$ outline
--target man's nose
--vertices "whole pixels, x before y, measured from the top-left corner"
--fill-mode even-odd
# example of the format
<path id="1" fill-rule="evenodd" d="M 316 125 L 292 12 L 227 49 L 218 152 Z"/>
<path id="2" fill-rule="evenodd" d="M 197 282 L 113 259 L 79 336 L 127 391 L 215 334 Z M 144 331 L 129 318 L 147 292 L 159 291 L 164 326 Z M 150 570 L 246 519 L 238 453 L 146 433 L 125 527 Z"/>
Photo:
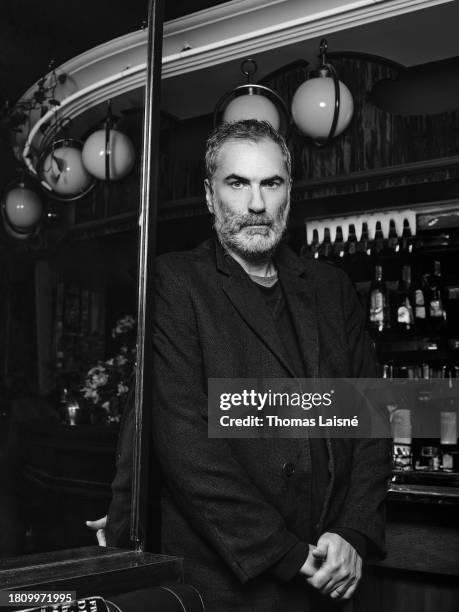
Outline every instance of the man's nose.
<path id="1" fill-rule="evenodd" d="M 257 212 L 257 213 L 265 211 L 265 204 L 262 192 L 260 186 L 253 186 L 251 192 L 251 197 L 249 203 L 249 210 L 253 212 Z"/>

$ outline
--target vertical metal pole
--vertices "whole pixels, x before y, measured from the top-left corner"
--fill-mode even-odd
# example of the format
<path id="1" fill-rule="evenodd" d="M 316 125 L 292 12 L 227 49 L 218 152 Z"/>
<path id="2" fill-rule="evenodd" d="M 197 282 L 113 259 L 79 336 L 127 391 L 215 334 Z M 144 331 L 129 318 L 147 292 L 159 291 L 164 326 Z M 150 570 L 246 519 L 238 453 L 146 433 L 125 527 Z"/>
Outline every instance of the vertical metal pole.
<path id="1" fill-rule="evenodd" d="M 158 160 L 160 120 L 160 97 L 162 54 L 163 14 L 163 0 L 150 0 L 148 20 L 148 47 L 143 138 L 143 148 L 141 185 L 140 228 L 138 258 L 139 279 L 138 284 L 138 304 L 137 355 L 135 398 L 135 424 L 133 484 L 132 491 L 131 539 L 137 550 L 145 550 L 145 535 L 148 477 L 149 414 L 152 404 L 152 385 L 151 381 L 152 363 L 153 297 L 153 270 L 155 254 L 158 199 Z"/>

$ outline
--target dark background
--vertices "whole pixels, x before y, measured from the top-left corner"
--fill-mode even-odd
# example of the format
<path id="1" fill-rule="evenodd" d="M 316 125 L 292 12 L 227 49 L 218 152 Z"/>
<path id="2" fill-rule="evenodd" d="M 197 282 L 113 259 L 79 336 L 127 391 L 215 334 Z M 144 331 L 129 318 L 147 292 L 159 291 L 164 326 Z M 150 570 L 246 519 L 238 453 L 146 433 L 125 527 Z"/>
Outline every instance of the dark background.
<path id="1" fill-rule="evenodd" d="M 41 2 L 34 0 L 2 0 L 0 26 L 0 96 L 3 101 L 8 100 L 13 103 L 38 79 L 48 72 L 49 60 L 54 59 L 58 65 L 95 46 L 140 28 L 148 13 L 148 0 L 61 0 L 48 0 Z M 224 0 L 166 0 L 165 5 L 165 21 L 169 20 L 216 5 L 222 4 Z"/>

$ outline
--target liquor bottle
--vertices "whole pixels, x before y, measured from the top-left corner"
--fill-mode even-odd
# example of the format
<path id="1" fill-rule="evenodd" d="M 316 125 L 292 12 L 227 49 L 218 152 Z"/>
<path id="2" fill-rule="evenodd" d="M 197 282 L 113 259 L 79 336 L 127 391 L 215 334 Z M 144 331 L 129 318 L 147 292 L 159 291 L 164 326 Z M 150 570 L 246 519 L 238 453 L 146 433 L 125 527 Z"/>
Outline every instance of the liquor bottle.
<path id="1" fill-rule="evenodd" d="M 390 326 L 390 320 L 388 314 L 388 296 L 386 284 L 383 279 L 382 266 L 377 264 L 375 267 L 375 276 L 370 288 L 369 313 L 369 325 L 372 331 L 379 333 L 386 331 Z"/>
<path id="2" fill-rule="evenodd" d="M 317 233 L 315 233 L 312 243 L 310 244 L 308 248 L 307 255 L 309 258 L 318 259 L 319 255 L 320 243 L 319 244 Z"/>
<path id="3" fill-rule="evenodd" d="M 438 471 L 440 466 L 439 447 L 439 433 L 438 412 L 436 409 L 436 398 L 434 399 L 432 391 L 432 369 L 426 362 L 422 366 L 422 382 L 417 387 L 416 415 L 415 419 L 414 436 L 417 440 L 414 466 L 416 470 Z"/>
<path id="4" fill-rule="evenodd" d="M 322 242 L 319 248 L 319 259 L 327 260 L 331 260 L 333 257 L 333 245 L 331 241 L 329 228 L 327 227 L 324 231 L 324 237 Z"/>
<path id="5" fill-rule="evenodd" d="M 391 387 L 394 369 L 392 364 L 383 364 L 383 378 L 388 379 L 388 385 L 386 389 L 387 408 L 391 425 L 392 439 L 392 461 L 394 470 L 399 471 L 403 471 L 412 469 L 413 452 L 412 451 L 412 435 L 411 412 L 410 407 L 399 407 L 396 395 Z"/>
<path id="6" fill-rule="evenodd" d="M 379 221 L 374 229 L 374 238 L 372 242 L 371 249 L 371 253 L 374 257 L 379 258 L 383 253 L 383 251 L 385 255 L 385 244 L 383 232 Z"/>
<path id="7" fill-rule="evenodd" d="M 405 261 L 412 257 L 412 255 L 415 245 L 415 239 L 409 227 L 404 227 L 401 239 L 400 254 Z"/>
<path id="8" fill-rule="evenodd" d="M 346 254 L 351 264 L 354 264 L 357 260 L 358 243 L 354 224 L 349 225 L 349 233 L 348 237 L 347 244 Z"/>
<path id="9" fill-rule="evenodd" d="M 440 414 L 440 441 L 441 469 L 448 472 L 457 471 L 459 468 L 458 460 L 457 429 L 457 422 L 459 399 L 459 379 L 453 379 L 453 370 L 449 369 L 447 381 L 447 389 Z"/>
<path id="10" fill-rule="evenodd" d="M 369 257 L 371 256 L 371 246 L 369 242 L 369 235 L 368 224 L 365 222 L 363 222 L 362 227 L 362 232 L 360 242 L 360 250 L 363 255 Z"/>
<path id="11" fill-rule="evenodd" d="M 402 242 L 402 238 L 398 235 L 394 224 L 392 222 L 390 225 L 389 232 L 387 240 L 387 248 L 388 252 L 392 255 L 399 254 Z"/>
<path id="12" fill-rule="evenodd" d="M 446 287 L 446 298 L 447 326 L 447 331 L 449 348 L 453 350 L 459 350 L 459 283 L 457 278 L 455 281 Z"/>
<path id="13" fill-rule="evenodd" d="M 402 269 L 402 278 L 399 284 L 395 304 L 394 318 L 397 330 L 405 337 L 409 335 L 413 332 L 414 320 L 414 316 L 412 304 L 411 277 L 411 267 L 408 265 L 404 265 Z"/>
<path id="14" fill-rule="evenodd" d="M 346 244 L 344 241 L 344 237 L 342 227 L 338 225 L 336 232 L 336 236 L 334 248 L 335 252 L 335 256 L 338 262 L 343 258 L 346 252 Z"/>
<path id="15" fill-rule="evenodd" d="M 428 276 L 428 284 L 429 288 L 428 295 L 428 314 L 430 330 L 435 333 L 440 333 L 445 329 L 446 323 L 446 311 L 444 305 L 444 293 L 442 276 L 441 275 L 441 266 L 440 262 L 436 260 L 434 263 L 434 273 Z"/>
<path id="16" fill-rule="evenodd" d="M 421 335 L 427 332 L 427 321 L 426 298 L 427 283 L 426 279 L 426 275 L 416 278 L 413 287 L 414 313 L 414 326 L 417 333 Z"/>

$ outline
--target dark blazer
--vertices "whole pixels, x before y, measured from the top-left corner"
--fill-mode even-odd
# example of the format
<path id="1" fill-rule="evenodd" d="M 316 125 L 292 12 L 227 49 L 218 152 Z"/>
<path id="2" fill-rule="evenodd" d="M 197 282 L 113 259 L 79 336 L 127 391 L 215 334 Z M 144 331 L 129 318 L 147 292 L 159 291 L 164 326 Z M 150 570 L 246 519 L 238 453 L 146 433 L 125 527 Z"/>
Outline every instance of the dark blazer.
<path id="1" fill-rule="evenodd" d="M 384 526 L 383 505 L 389 473 L 388 441 L 336 439 L 328 441 L 330 482 L 316 534 L 310 532 L 310 496 L 311 466 L 309 444 L 305 439 L 209 439 L 207 429 L 207 378 L 364 377 L 376 376 L 373 349 L 364 329 L 364 321 L 358 299 L 346 275 L 334 267 L 315 261 L 302 261 L 286 247 L 281 247 L 276 257 L 277 268 L 307 369 L 298 373 L 290 363 L 261 296 L 242 268 L 211 239 L 192 251 L 167 254 L 157 259 L 156 290 L 153 438 L 165 481 L 162 505 L 162 552 L 185 558 L 185 581 L 201 591 L 209 610 L 309 610 L 313 600 L 320 609 L 315 593 L 300 578 L 284 584 L 270 569 L 301 542 L 311 542 L 327 529 L 343 527 L 354 529 L 368 537 L 376 551 L 384 551 Z M 293 462 L 296 472 L 290 477 L 282 467 Z"/>

